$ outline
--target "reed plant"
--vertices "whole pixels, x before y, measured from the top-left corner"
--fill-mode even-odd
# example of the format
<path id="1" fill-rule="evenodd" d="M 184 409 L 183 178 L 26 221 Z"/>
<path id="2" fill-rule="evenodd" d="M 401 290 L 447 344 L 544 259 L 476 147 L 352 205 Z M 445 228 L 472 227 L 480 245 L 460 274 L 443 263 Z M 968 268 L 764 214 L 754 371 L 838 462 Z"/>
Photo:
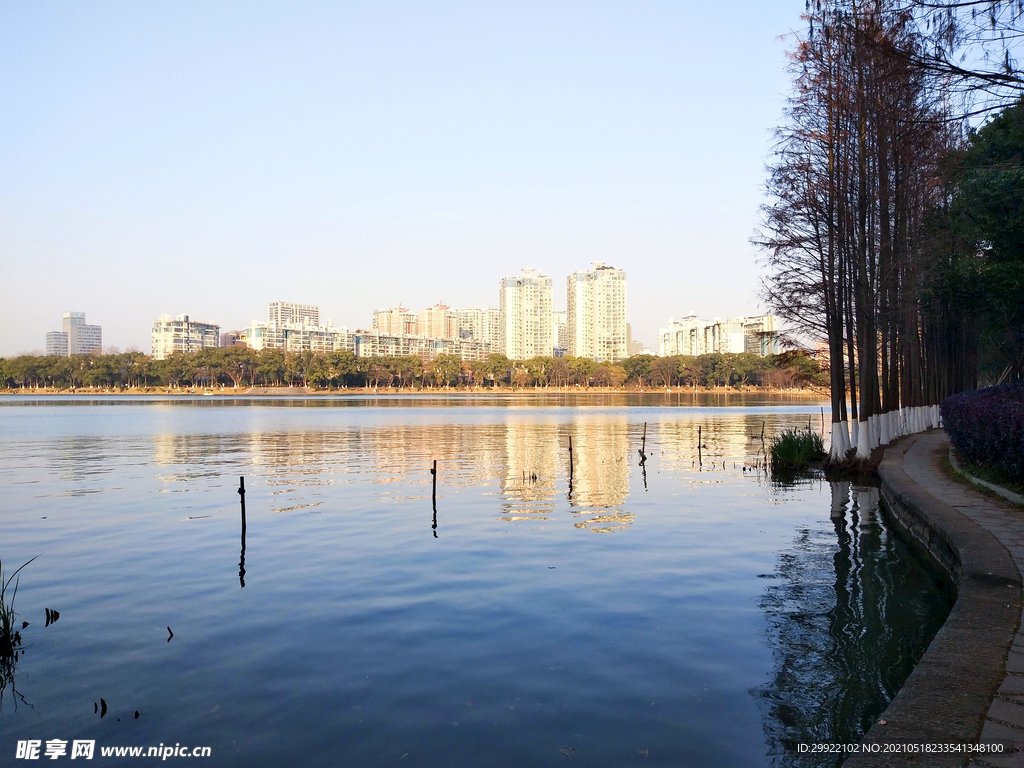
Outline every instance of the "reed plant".
<path id="1" fill-rule="evenodd" d="M 0 662 L 8 662 L 13 660 L 21 643 L 20 631 L 16 626 L 15 600 L 19 583 L 18 573 L 36 558 L 33 558 L 20 566 L 8 577 L 4 577 L 2 567 L 2 561 L 0 561 Z"/>
<path id="2" fill-rule="evenodd" d="M 813 461 L 823 458 L 826 454 L 823 441 L 821 435 L 808 430 L 789 429 L 771 438 L 769 449 L 769 459 L 771 472 L 789 471 L 807 468 Z"/>

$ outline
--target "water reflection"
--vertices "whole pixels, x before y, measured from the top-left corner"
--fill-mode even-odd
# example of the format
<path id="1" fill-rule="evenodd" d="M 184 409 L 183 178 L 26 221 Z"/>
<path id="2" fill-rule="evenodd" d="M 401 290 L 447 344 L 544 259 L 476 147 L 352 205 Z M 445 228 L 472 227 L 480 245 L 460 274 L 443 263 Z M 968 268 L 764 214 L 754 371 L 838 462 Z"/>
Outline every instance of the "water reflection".
<path id="1" fill-rule="evenodd" d="M 320 511 L 322 490 L 331 485 L 370 482 L 379 487 L 376 496 L 381 502 L 404 503 L 425 499 L 429 482 L 440 494 L 494 484 L 501 499 L 500 521 L 512 523 L 553 520 L 565 498 L 575 527 L 595 532 L 622 530 L 633 522 L 635 513 L 623 509 L 630 492 L 631 453 L 640 455 L 638 479 L 647 491 L 649 471 L 694 482 L 723 483 L 722 472 L 744 472 L 763 451 L 765 423 L 772 429 L 780 417 L 760 414 L 663 411 L 649 413 L 644 421 L 632 420 L 628 410 L 554 411 L 531 410 L 528 418 L 512 409 L 502 409 L 499 422 L 371 423 L 290 430 L 255 430 L 244 433 L 198 434 L 162 434 L 153 436 L 153 458 L 163 490 L 184 492 L 198 480 L 216 478 L 232 465 L 245 464 L 255 479 L 269 487 L 273 512 Z M 437 479 L 429 472 L 434 460 L 442 467 Z"/>
<path id="2" fill-rule="evenodd" d="M 115 444 L 108 440 L 97 437 L 78 436 L 61 439 L 55 443 L 53 455 L 48 458 L 53 462 L 54 473 L 67 485 L 64 496 L 78 496 L 100 492 L 98 484 L 124 461 L 130 458 L 124 446 Z"/>
<path id="3" fill-rule="evenodd" d="M 771 682 L 753 692 L 762 707 L 770 755 L 777 766 L 838 766 L 843 756 L 798 754 L 798 743 L 857 743 L 895 694 L 943 622 L 953 603 L 953 586 L 923 566 L 881 514 L 878 488 L 830 482 L 833 531 L 801 529 L 790 549 L 780 553 L 777 567 L 760 603 L 769 622 L 768 637 L 776 664 Z"/>
<path id="4" fill-rule="evenodd" d="M 139 698 L 138 744 L 188 732 L 196 743 L 224 744 L 225 765 L 286 764 L 290 734 L 303 737 L 312 764 L 375 764 L 413 759 L 420 766 L 448 766 L 454 753 L 467 765 L 541 765 L 570 759 L 603 766 L 629 764 L 744 766 L 765 764 L 765 722 L 775 762 L 795 764 L 791 744 L 809 738 L 845 739 L 862 728 L 870 708 L 845 696 L 861 675 L 871 696 L 888 695 L 912 663 L 900 656 L 920 619 L 905 605 L 928 590 L 904 574 L 872 489 L 807 480 L 776 487 L 758 471 L 762 433 L 806 423 L 806 414 L 689 408 L 521 407 L 510 400 L 497 408 L 307 406 L 301 400 L 290 406 L 145 406 L 36 410 L 29 424 L 0 406 L 0 483 L 5 488 L 4 549 L 47 552 L 47 574 L 27 585 L 25 604 L 39 609 L 37 645 L 23 667 L 37 712 L 75 737 L 92 738 L 92 703 L 100 680 L 116 723 L 117 703 Z M 40 612 L 52 593 L 75 623 L 44 627 Z M 35 712 L 0 724 L 27 739 L 41 727 Z M 247 553 L 246 515 L 254 518 L 254 551 Z M 240 475 L 248 492 L 234 508 Z M 93 492 L 73 499 L 61 494 L 70 488 Z"/>
<path id="5" fill-rule="evenodd" d="M 695 408 L 807 406 L 815 410 L 822 396 L 812 393 L 808 395 L 726 391 L 710 392 L 679 389 L 638 392 L 598 392 L 573 388 L 563 390 L 553 389 L 520 393 L 479 391 L 446 394 L 441 392 L 415 394 L 408 391 L 380 394 L 345 394 L 342 390 L 332 394 L 281 396 L 237 395 L 228 391 L 214 396 L 156 394 L 152 395 L 8 395 L 0 400 L 0 406 L 28 406 L 47 407 L 104 406 L 109 407 L 144 405 L 197 407 L 213 409 L 223 406 L 259 408 L 269 406 L 294 409 L 316 408 L 320 409 L 383 408 L 409 409 L 465 406 L 514 408 L 591 407 L 684 407 Z"/>

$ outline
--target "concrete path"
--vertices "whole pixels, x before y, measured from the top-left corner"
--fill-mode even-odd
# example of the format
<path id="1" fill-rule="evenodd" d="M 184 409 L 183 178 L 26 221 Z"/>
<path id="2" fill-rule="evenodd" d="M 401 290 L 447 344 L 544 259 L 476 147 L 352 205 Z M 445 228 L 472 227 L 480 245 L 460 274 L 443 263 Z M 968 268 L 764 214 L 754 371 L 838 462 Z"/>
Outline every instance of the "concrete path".
<path id="1" fill-rule="evenodd" d="M 988 640 L 989 650 L 979 661 L 990 667 L 988 671 L 977 670 L 976 679 L 998 687 L 992 694 L 981 724 L 980 740 L 1001 739 L 1014 743 L 1015 752 L 1001 756 L 977 755 L 968 764 L 980 767 L 1024 766 L 1024 627 L 1021 623 L 1021 576 L 1024 572 L 1024 509 L 985 495 L 948 477 L 941 467 L 948 456 L 949 442 L 942 430 L 907 437 L 886 451 L 886 466 L 881 469 L 884 484 L 896 476 L 894 484 L 911 482 L 918 487 L 905 496 L 930 513 L 935 512 L 937 526 L 949 532 L 949 542 L 962 564 L 956 613 L 970 607 L 959 605 L 965 601 L 985 600 L 985 616 L 994 623 L 974 642 L 961 636 L 962 653 L 970 657 L 973 648 Z M 1000 592 L 989 589 L 972 599 L 972 584 L 1004 579 L 1003 594 L 1013 594 L 995 604 Z M 1005 554 L 993 550 L 990 539 L 965 521 L 969 521 L 1000 543 L 1017 570 L 1015 576 L 1008 573 Z M 1010 634 L 1001 630 L 1008 620 L 1013 633 L 1010 647 L 1000 654 L 997 647 L 1004 644 L 996 641 Z M 949 507 L 967 520 L 962 522 L 948 515 Z M 898 466 L 906 476 L 899 476 Z"/>

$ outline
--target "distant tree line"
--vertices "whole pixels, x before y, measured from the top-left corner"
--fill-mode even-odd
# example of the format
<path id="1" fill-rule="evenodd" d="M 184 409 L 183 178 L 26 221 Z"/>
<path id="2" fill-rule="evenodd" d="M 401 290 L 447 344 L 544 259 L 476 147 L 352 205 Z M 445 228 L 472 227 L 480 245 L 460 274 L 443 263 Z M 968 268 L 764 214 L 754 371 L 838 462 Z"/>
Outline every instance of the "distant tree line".
<path id="1" fill-rule="evenodd" d="M 612 365 L 574 357 L 537 357 L 520 361 L 492 353 L 486 360 L 465 362 L 455 355 L 442 354 L 430 362 L 415 356 L 357 357 L 350 351 L 319 353 L 230 347 L 175 354 L 161 361 L 139 352 L 62 356 L 23 355 L 0 360 L 0 388 L 119 389 L 153 387 L 184 388 L 296 386 L 318 388 L 520 387 L 621 387 L 627 384 L 638 387 L 668 387 L 685 386 L 697 388 L 757 386 L 772 388 L 799 388 L 827 384 L 827 374 L 806 352 L 794 350 L 763 358 L 749 353 L 661 357 L 639 354 Z"/>

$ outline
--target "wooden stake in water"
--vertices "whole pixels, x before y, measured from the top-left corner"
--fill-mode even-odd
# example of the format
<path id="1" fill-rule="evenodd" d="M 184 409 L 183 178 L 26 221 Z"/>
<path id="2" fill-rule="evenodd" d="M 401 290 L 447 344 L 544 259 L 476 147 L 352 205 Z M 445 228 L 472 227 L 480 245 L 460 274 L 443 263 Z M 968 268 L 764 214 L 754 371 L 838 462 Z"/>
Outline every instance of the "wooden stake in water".
<path id="1" fill-rule="evenodd" d="M 432 500 L 433 516 L 432 529 L 434 538 L 438 538 L 436 530 L 437 526 L 436 492 L 437 476 L 437 461 L 433 459 L 433 465 L 430 471 L 432 475 Z"/>
<path id="2" fill-rule="evenodd" d="M 572 438 L 570 434 L 568 441 L 569 455 L 569 464 L 568 497 L 571 501 L 573 492 L 574 468 L 573 453 Z"/>
<path id="3" fill-rule="evenodd" d="M 243 534 L 246 526 L 245 497 L 244 476 L 240 478 L 240 483 L 237 492 L 240 496 L 241 516 Z"/>
<path id="4" fill-rule="evenodd" d="M 645 453 L 646 443 L 646 438 L 647 424 L 645 421 L 642 442 L 642 447 L 640 450 L 640 456 L 641 458 L 639 463 L 641 467 L 645 492 L 648 490 L 646 470 L 645 464 L 647 457 Z"/>
<path id="5" fill-rule="evenodd" d="M 239 574 L 240 588 L 245 588 L 244 580 L 245 570 L 244 565 L 245 549 L 246 527 L 245 498 L 244 477 L 240 477 L 240 483 L 237 491 L 240 497 L 241 515 L 241 548 L 239 568 Z"/>

